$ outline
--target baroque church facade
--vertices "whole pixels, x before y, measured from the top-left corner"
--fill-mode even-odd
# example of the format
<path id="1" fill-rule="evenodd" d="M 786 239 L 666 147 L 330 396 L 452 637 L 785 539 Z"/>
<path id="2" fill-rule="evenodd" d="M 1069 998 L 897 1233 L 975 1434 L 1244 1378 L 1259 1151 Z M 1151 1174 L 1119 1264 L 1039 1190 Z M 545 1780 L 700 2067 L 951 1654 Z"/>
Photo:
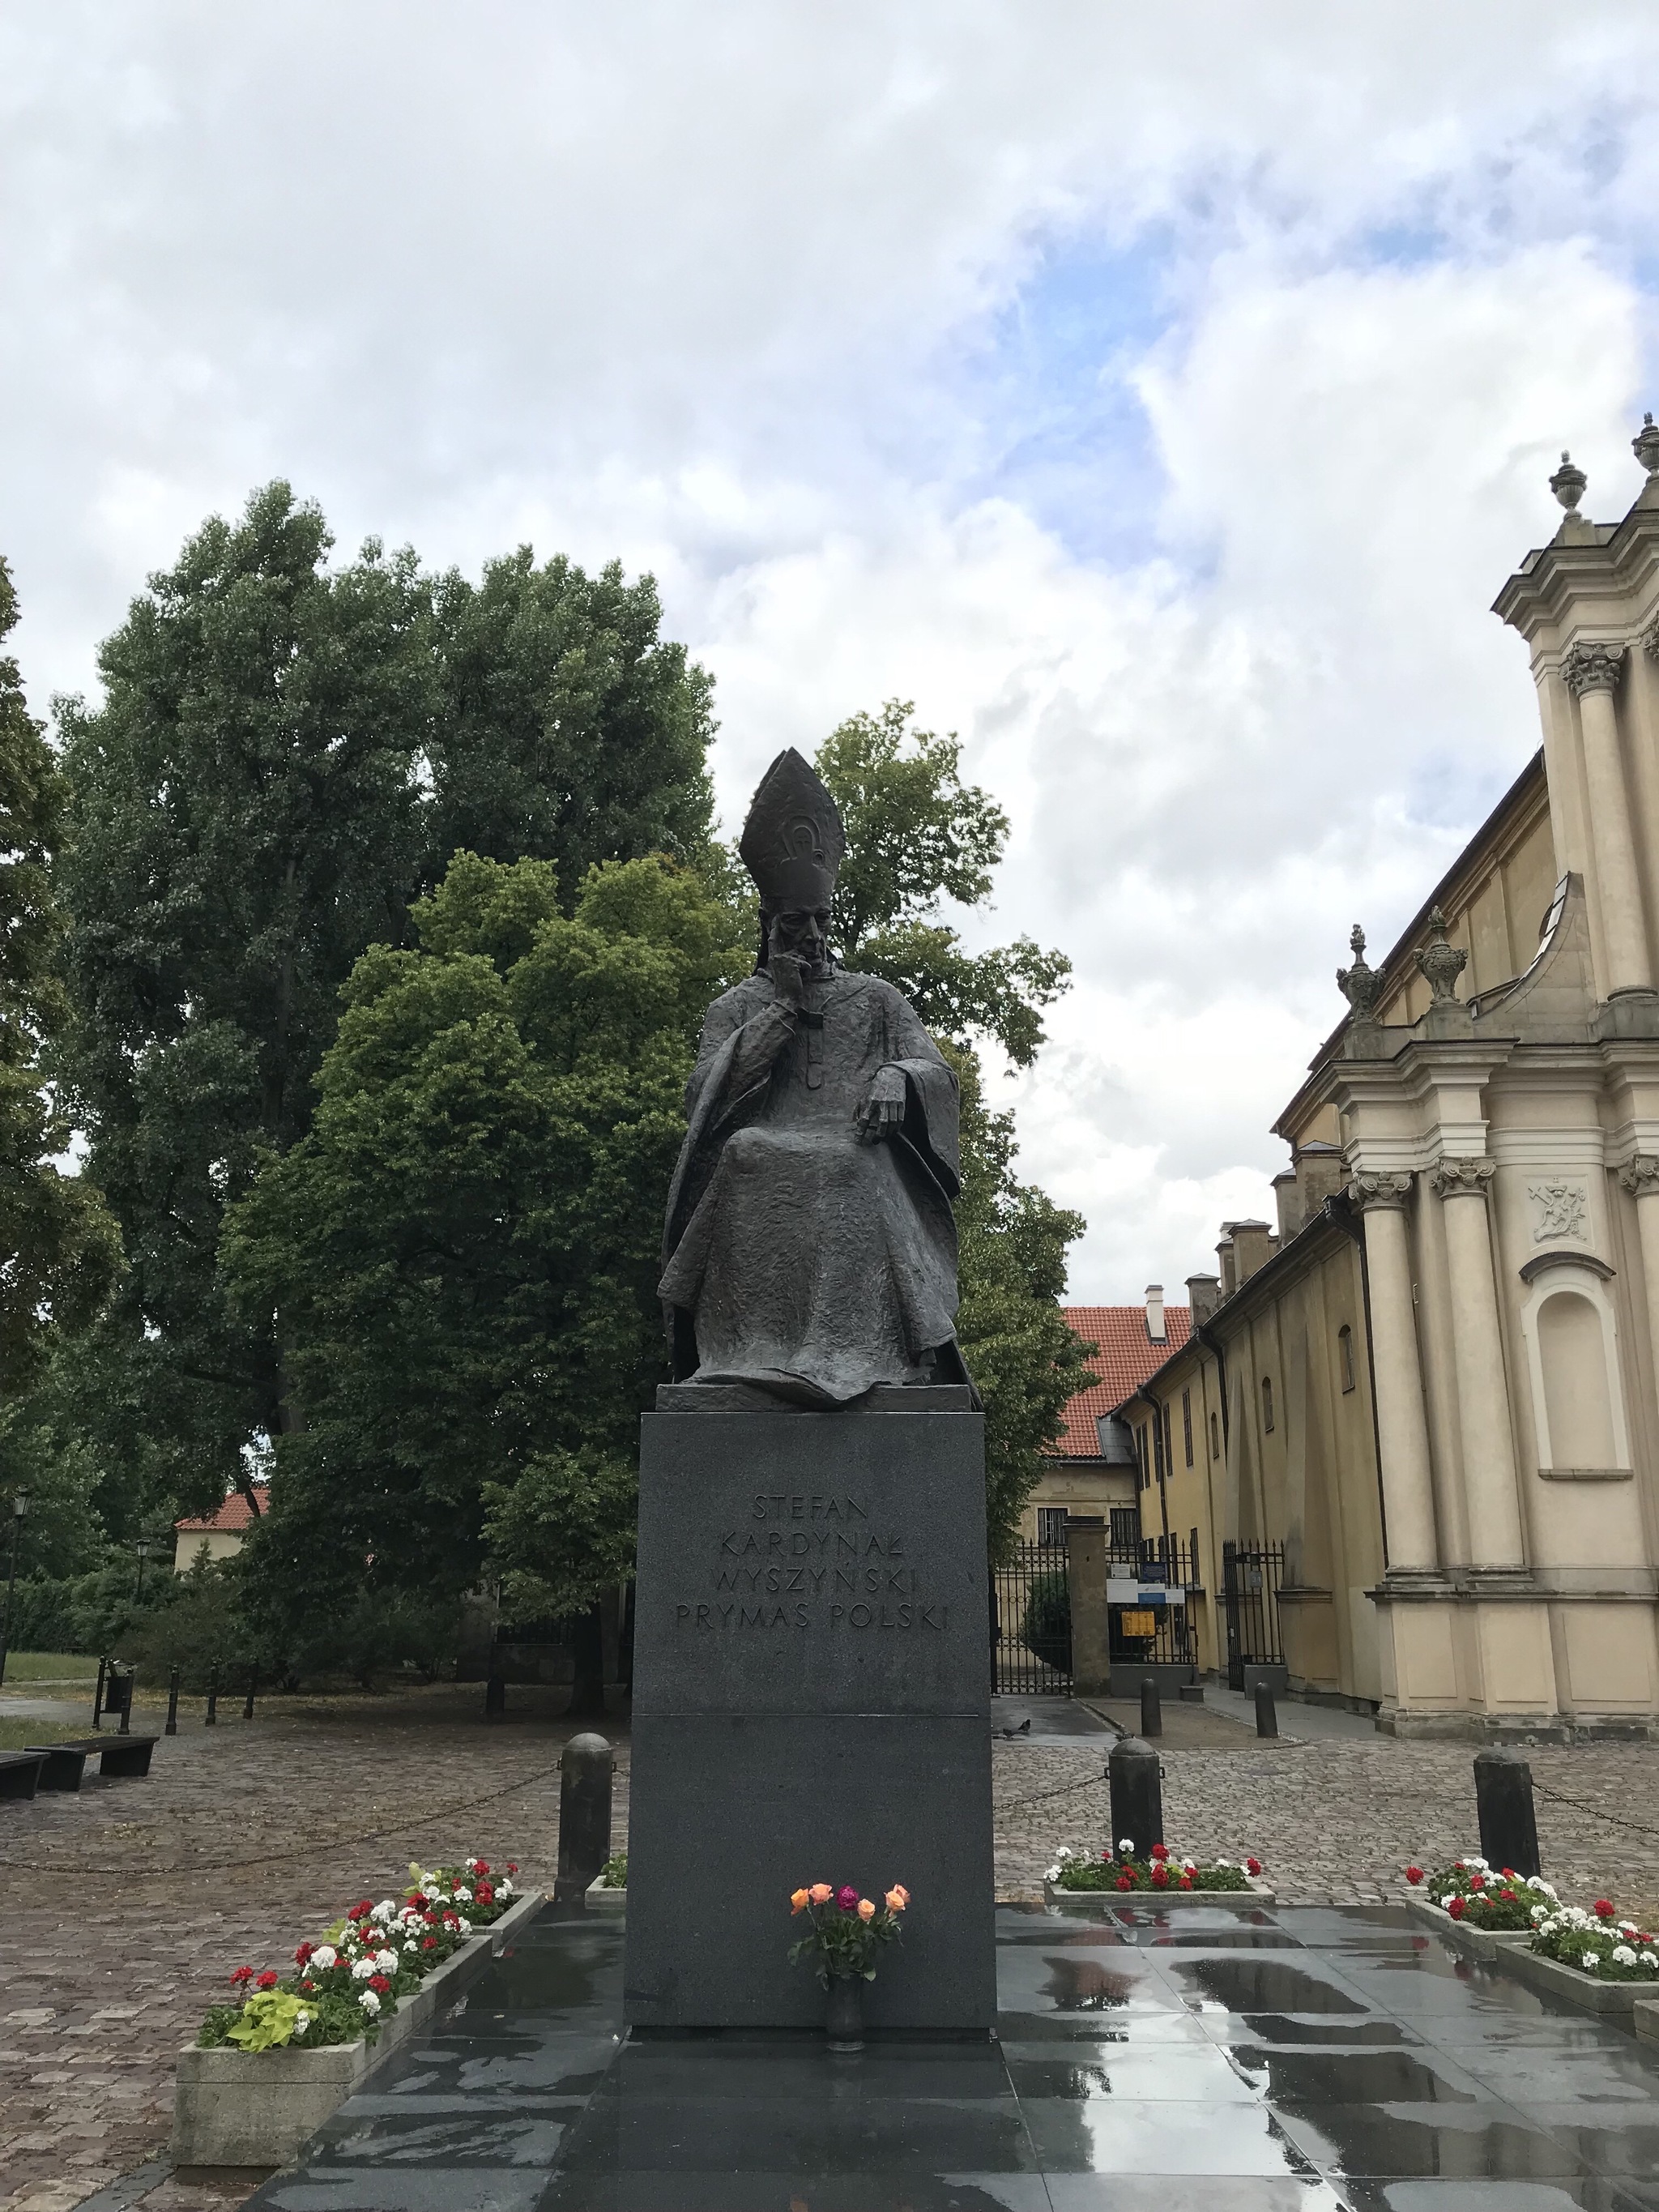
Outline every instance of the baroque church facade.
<path id="1" fill-rule="evenodd" d="M 1292 1164 L 1276 1181 L 1279 1222 L 1225 1224 L 1219 1276 L 1190 1278 L 1193 1334 L 1117 1411 L 1139 1435 L 1143 1534 L 1192 1527 L 1200 1549 L 1190 1609 L 1200 1666 L 1225 1665 L 1221 1595 L 1241 1556 L 1274 1560 L 1277 1660 L 1294 1688 L 1374 1711 L 1395 1732 L 1482 1735 L 1659 1728 L 1659 430 L 1650 417 L 1633 445 L 1648 481 L 1621 521 L 1598 525 L 1580 511 L 1585 478 L 1565 458 L 1551 486 L 1567 513 L 1556 535 L 1506 582 L 1494 609 L 1530 649 L 1543 744 L 1382 962 L 1369 966 L 1361 934 L 1339 980 L 1349 1008 L 1278 1122 Z"/>

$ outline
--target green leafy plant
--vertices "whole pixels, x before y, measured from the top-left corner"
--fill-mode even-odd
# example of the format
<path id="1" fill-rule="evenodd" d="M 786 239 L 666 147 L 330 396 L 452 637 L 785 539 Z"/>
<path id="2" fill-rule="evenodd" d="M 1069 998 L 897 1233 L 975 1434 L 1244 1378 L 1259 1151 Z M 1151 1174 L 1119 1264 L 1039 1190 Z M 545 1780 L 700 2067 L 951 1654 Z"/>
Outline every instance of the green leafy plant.
<path id="1" fill-rule="evenodd" d="M 1054 1887 L 1073 1892 L 1129 1893 L 1141 1892 L 1169 1896 L 1205 1891 L 1214 1893 L 1248 1891 L 1261 1870 L 1261 1862 L 1251 1856 L 1240 1866 L 1221 1858 L 1205 1867 L 1193 1860 L 1175 1858 L 1163 1844 L 1153 1845 L 1145 1856 L 1136 1856 L 1127 1843 L 1091 1857 L 1061 1846 L 1045 1878 Z"/>
<path id="2" fill-rule="evenodd" d="M 1407 1868 L 1407 1880 L 1414 1887 L 1424 1887 L 1426 1900 L 1455 1921 L 1490 1932 L 1526 1932 L 1557 1910 L 1556 1890 L 1542 1879 L 1522 1877 L 1509 1869 L 1493 1870 L 1484 1858 L 1473 1855 L 1428 1873 L 1415 1865 Z"/>
<path id="3" fill-rule="evenodd" d="M 613 1855 L 606 1863 L 601 1873 L 600 1880 L 603 1887 L 619 1890 L 627 1888 L 628 1854 L 624 1851 Z"/>

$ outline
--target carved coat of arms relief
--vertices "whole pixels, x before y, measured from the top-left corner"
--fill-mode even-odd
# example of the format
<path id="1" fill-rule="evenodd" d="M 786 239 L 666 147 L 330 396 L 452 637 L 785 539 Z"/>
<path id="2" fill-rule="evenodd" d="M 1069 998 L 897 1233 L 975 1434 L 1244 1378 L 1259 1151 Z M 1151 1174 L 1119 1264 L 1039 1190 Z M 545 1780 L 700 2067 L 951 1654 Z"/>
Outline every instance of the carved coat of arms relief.
<path id="1" fill-rule="evenodd" d="M 1563 1240 L 1588 1242 L 1588 1187 L 1581 1182 L 1553 1179 L 1533 1182 L 1528 1185 L 1528 1196 L 1532 1209 L 1534 1241 L 1540 1244 Z"/>

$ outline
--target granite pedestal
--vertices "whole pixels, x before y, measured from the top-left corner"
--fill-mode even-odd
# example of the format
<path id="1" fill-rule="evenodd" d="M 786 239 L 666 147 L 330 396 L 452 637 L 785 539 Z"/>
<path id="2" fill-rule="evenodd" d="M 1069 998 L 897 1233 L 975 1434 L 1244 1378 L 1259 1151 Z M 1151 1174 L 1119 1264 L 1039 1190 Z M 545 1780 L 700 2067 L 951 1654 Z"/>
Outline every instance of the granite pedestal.
<path id="1" fill-rule="evenodd" d="M 790 1892 L 817 1881 L 851 1883 L 872 1898 L 897 1881 L 914 1893 L 902 1944 L 884 1951 L 865 2002 L 872 2027 L 989 2033 L 995 2006 L 983 1425 L 963 1389 L 878 1392 L 857 1409 L 835 1413 L 750 1408 L 740 1396 L 679 1387 L 642 1421 L 630 1808 L 625 2012 L 631 2027 L 650 2029 L 813 2026 L 823 2019 L 823 1991 L 806 1966 L 789 1967 Z"/>

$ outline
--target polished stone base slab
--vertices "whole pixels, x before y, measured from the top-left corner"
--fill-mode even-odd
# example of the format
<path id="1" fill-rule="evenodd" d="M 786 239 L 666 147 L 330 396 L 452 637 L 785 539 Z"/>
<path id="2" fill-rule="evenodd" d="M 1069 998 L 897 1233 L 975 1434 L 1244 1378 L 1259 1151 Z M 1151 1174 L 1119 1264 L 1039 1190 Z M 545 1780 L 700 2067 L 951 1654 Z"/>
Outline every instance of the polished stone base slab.
<path id="1" fill-rule="evenodd" d="M 1102 1923 L 1038 1908 L 998 1914 L 999 2041 L 877 2037 L 857 2056 L 832 2057 L 813 2034 L 781 2032 L 641 2039 L 621 2033 L 622 1929 L 581 1910 L 543 1913 L 518 1947 L 471 1987 L 465 2011 L 432 2024 L 325 2125 L 295 2171 L 270 2179 L 251 2201 L 257 2212 L 1651 2212 L 1659 2161 L 1659 2049 L 1451 1952 L 1401 1906 L 1261 1908 L 1248 1917 L 1136 1900 Z"/>

